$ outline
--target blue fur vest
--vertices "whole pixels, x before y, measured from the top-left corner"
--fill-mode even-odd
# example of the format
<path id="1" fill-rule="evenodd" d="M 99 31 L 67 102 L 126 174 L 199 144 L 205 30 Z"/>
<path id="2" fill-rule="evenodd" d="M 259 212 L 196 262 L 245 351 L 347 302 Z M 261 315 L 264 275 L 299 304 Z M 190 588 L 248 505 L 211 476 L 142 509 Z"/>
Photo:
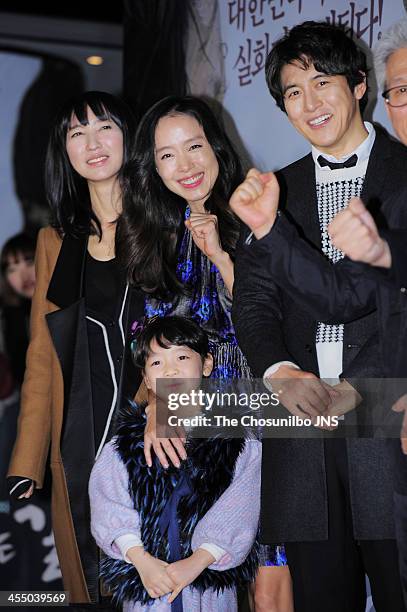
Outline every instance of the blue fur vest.
<path id="1" fill-rule="evenodd" d="M 159 527 L 160 516 L 183 470 L 187 471 L 194 494 L 181 498 L 177 511 L 182 559 L 192 555 L 191 540 L 195 527 L 231 483 L 237 459 L 244 447 L 245 441 L 241 439 L 210 438 L 206 439 L 188 439 L 186 448 L 188 457 L 177 470 L 171 463 L 169 469 L 163 469 L 156 457 L 151 468 L 146 465 L 143 449 L 144 445 L 143 437 L 146 420 L 143 407 L 133 406 L 125 410 L 119 424 L 115 441 L 116 450 L 127 469 L 129 480 L 129 492 L 140 518 L 141 537 L 145 550 L 155 557 L 170 562 L 170 550 L 167 536 L 162 536 Z M 124 561 L 105 557 L 101 564 L 101 576 L 116 602 L 127 600 L 148 604 L 154 601 L 147 593 L 134 566 Z M 224 571 L 204 570 L 191 585 L 201 593 L 211 587 L 218 592 L 228 588 L 241 586 L 255 578 L 258 564 L 258 542 L 256 541 L 246 559 L 240 566 Z"/>

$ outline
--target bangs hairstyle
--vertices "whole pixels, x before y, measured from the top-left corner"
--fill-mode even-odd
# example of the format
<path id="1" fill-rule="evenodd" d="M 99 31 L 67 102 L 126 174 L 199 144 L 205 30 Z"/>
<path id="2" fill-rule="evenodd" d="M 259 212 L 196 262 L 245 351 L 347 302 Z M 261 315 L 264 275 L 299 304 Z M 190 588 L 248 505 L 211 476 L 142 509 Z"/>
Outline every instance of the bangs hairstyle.
<path id="1" fill-rule="evenodd" d="M 123 201 L 123 213 L 118 226 L 117 252 L 127 271 L 129 281 L 149 293 L 161 298 L 183 293 L 185 288 L 176 276 L 177 254 L 177 244 L 184 231 L 184 215 L 187 201 L 171 191 L 165 186 L 156 169 L 155 156 L 155 132 L 160 119 L 169 116 L 186 115 L 195 119 L 203 129 L 205 136 L 215 155 L 219 166 L 219 173 L 210 196 L 205 203 L 205 210 L 217 215 L 220 239 L 223 248 L 233 259 L 239 231 L 239 223 L 229 207 L 228 202 L 234 190 L 244 179 L 240 160 L 224 130 L 207 104 L 201 99 L 191 96 L 180 97 L 170 96 L 161 100 L 149 109 L 140 122 L 136 136 L 135 156 L 125 170 L 125 191 Z"/>
<path id="2" fill-rule="evenodd" d="M 7 272 L 10 262 L 14 262 L 22 259 L 26 261 L 34 261 L 36 245 L 36 239 L 30 235 L 23 232 L 11 237 L 4 245 L 0 257 L 0 266 L 2 281 L 1 286 L 2 300 L 5 306 L 17 306 L 23 302 L 23 298 L 16 293 L 7 280 Z"/>
<path id="3" fill-rule="evenodd" d="M 111 120 L 121 129 L 123 136 L 123 165 L 132 157 L 132 149 L 134 145 L 135 121 L 131 110 L 122 100 L 108 93 L 96 91 L 89 91 L 73 99 L 64 106 L 56 117 L 50 137 L 46 156 L 45 169 L 45 184 L 47 199 L 52 211 L 52 224 L 61 234 L 76 237 L 83 235 L 94 234 L 101 236 L 101 229 L 99 221 L 92 210 L 87 181 L 74 170 L 70 162 L 66 149 L 66 136 L 74 114 L 82 125 L 88 125 L 88 119 L 87 112 L 89 107 L 100 121 Z M 122 186 L 122 170 L 117 177 Z"/>
<path id="4" fill-rule="evenodd" d="M 132 357 L 135 364 L 139 368 L 144 369 L 148 358 L 151 352 L 151 344 L 154 339 L 160 347 L 167 348 L 174 346 L 186 346 L 200 355 L 203 363 L 209 352 L 209 343 L 207 334 L 202 330 L 200 326 L 191 319 L 177 316 L 172 316 L 168 317 L 158 317 L 150 321 L 143 330 L 137 339 L 136 348 L 132 352 Z"/>
<path id="5" fill-rule="evenodd" d="M 330 76 L 341 75 L 345 77 L 351 91 L 366 78 L 366 85 L 368 71 L 366 58 L 365 54 L 345 32 L 343 26 L 335 26 L 324 22 L 307 21 L 294 27 L 284 36 L 275 43 L 267 58 L 265 67 L 266 81 L 271 94 L 280 109 L 286 112 L 283 92 L 281 82 L 281 73 L 284 66 L 298 61 L 307 70 L 312 63 L 317 71 Z M 365 109 L 368 99 L 368 89 L 359 102 L 361 113 Z"/>
<path id="6" fill-rule="evenodd" d="M 33 260 L 34 258 L 36 246 L 36 240 L 31 236 L 25 233 L 19 233 L 11 238 L 5 243 L 1 252 L 0 261 L 0 267 L 2 276 L 5 277 L 10 260 L 12 261 L 16 261 L 21 258 L 25 260 Z"/>

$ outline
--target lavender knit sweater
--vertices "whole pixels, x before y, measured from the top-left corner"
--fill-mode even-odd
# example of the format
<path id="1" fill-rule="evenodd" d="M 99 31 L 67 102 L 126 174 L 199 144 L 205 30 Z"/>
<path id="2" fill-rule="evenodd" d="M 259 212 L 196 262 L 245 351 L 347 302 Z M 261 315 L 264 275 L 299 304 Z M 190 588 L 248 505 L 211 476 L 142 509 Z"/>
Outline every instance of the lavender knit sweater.
<path id="1" fill-rule="evenodd" d="M 209 568 L 220 571 L 237 566 L 243 562 L 250 550 L 257 531 L 260 506 L 261 443 L 250 439 L 236 462 L 235 476 L 228 488 L 197 525 L 192 540 L 192 547 L 195 551 L 202 543 L 212 543 L 225 550 L 225 555 Z M 128 479 L 126 470 L 111 441 L 104 448 L 92 471 L 89 484 L 89 491 L 91 506 L 91 529 L 96 542 L 107 555 L 114 558 L 123 558 L 114 541 L 123 534 L 131 534 L 140 536 L 139 517 L 132 504 L 128 491 Z M 182 593 L 184 611 L 193 612 L 237 612 L 236 592 L 232 589 L 228 589 L 219 594 L 209 589 L 202 594 L 188 587 Z M 171 608 L 164 597 L 155 600 L 153 605 L 146 606 L 133 602 L 126 602 L 123 608 L 124 612 L 170 612 Z"/>

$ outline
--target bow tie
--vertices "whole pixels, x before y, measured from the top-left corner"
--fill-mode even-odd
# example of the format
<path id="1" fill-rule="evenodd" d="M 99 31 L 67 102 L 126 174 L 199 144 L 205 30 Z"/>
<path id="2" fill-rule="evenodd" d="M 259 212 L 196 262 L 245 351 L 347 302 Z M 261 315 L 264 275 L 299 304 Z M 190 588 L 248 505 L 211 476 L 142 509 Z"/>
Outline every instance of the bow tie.
<path id="1" fill-rule="evenodd" d="M 353 153 L 353 155 L 346 160 L 347 161 L 337 163 L 329 161 L 321 155 L 318 156 L 317 160 L 321 168 L 327 166 L 332 170 L 344 168 L 348 168 L 356 166 L 358 159 L 357 155 Z"/>

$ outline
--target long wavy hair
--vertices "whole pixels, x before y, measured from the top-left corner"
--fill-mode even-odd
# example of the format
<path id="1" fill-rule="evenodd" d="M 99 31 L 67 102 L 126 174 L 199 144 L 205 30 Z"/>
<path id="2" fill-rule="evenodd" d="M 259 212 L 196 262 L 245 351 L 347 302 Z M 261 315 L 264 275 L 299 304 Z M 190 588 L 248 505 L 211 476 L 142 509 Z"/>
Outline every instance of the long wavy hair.
<path id="1" fill-rule="evenodd" d="M 233 259 L 239 231 L 239 223 L 229 207 L 228 202 L 233 191 L 243 179 L 241 163 L 229 139 L 207 104 L 201 99 L 191 96 L 180 97 L 168 96 L 151 107 L 141 120 L 136 135 L 135 156 L 125 168 L 126 188 L 123 195 L 123 213 L 119 222 L 116 238 L 116 251 L 127 271 L 129 281 L 156 297 L 161 298 L 184 293 L 185 288 L 177 277 L 176 272 L 178 246 L 184 230 L 184 217 L 187 201 L 167 188 L 156 171 L 155 156 L 155 135 L 157 124 L 163 116 L 188 115 L 197 120 L 215 154 L 219 167 L 219 173 L 211 194 L 205 203 L 205 210 L 217 216 L 222 247 Z"/>
<path id="2" fill-rule="evenodd" d="M 135 121 L 130 108 L 120 99 L 108 93 L 96 91 L 88 91 L 66 103 L 56 117 L 49 141 L 47 150 L 45 166 L 45 184 L 47 199 L 52 211 L 52 226 L 62 235 L 70 235 L 74 237 L 91 234 L 101 235 L 100 223 L 92 209 L 87 180 L 75 171 L 70 162 L 66 148 L 66 136 L 74 113 L 82 125 L 88 125 L 88 107 L 92 110 L 96 117 L 101 120 L 111 120 L 121 129 L 123 136 L 123 166 L 132 156 L 132 149 L 134 145 Z M 118 177 L 120 184 L 123 188 L 123 177 L 121 168 Z"/>

